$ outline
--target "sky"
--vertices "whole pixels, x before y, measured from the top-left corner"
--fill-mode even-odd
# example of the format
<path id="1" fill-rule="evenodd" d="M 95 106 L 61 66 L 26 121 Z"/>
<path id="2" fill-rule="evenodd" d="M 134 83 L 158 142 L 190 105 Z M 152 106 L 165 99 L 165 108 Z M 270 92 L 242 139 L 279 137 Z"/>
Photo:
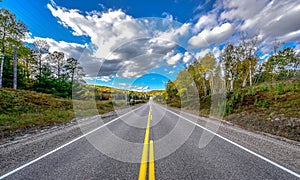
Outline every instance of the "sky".
<path id="1" fill-rule="evenodd" d="M 73 57 L 79 60 L 87 75 L 86 79 L 87 83 L 141 91 L 149 91 L 155 89 L 164 89 L 167 80 L 174 80 L 179 72 L 193 62 L 195 58 L 203 57 L 206 53 L 211 52 L 218 58 L 226 44 L 238 42 L 240 32 L 247 32 L 249 38 L 257 34 L 260 42 L 258 52 L 262 61 L 272 55 L 272 43 L 275 38 L 283 44 L 282 48 L 287 46 L 294 47 L 299 53 L 300 45 L 300 0 L 249 0 L 245 1 L 237 0 L 154 0 L 150 1 L 132 0 L 78 0 L 74 1 L 68 0 L 3 0 L 0 5 L 15 14 L 17 18 L 26 24 L 30 32 L 24 41 L 31 43 L 37 39 L 44 39 L 51 45 L 50 51 L 63 51 L 66 57 Z"/>

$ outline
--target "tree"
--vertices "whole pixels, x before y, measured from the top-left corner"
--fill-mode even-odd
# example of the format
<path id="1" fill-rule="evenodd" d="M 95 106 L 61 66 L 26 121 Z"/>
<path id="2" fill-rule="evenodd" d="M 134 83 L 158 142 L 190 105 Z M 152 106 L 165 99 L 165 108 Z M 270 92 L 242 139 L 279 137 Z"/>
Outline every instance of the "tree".
<path id="1" fill-rule="evenodd" d="M 52 73 L 55 74 L 55 75 L 58 79 L 62 77 L 62 75 L 64 64 L 65 59 L 64 58 L 64 53 L 62 52 L 54 51 L 53 53 L 49 53 L 46 58 L 46 60 L 49 62 L 46 62 L 50 64 Z"/>
<path id="2" fill-rule="evenodd" d="M 178 95 L 178 91 L 174 83 L 175 82 L 173 82 L 170 80 L 169 80 L 166 86 L 166 91 L 168 95 L 167 99 L 168 97 L 168 99 L 179 98 Z"/>
<path id="3" fill-rule="evenodd" d="M 278 56 L 279 56 L 281 60 L 280 63 L 282 67 L 283 65 L 283 69 L 287 69 L 288 71 L 288 72 L 287 76 L 290 77 L 290 73 L 291 71 L 293 72 L 293 76 L 296 76 L 296 73 L 299 68 L 300 60 L 299 58 L 297 58 L 296 52 L 294 48 L 288 47 L 278 52 Z"/>
<path id="4" fill-rule="evenodd" d="M 20 42 L 23 37 L 24 37 L 26 32 L 28 31 L 26 26 L 21 21 L 17 21 L 15 15 L 10 13 L 9 11 L 1 7 L 0 12 L 0 28 L 1 26 L 0 33 L 0 43 L 2 55 L 0 66 L 0 87 L 2 87 L 3 71 L 5 52 L 5 48 L 7 45 L 16 44 Z"/>
<path id="5" fill-rule="evenodd" d="M 203 58 L 198 61 L 200 62 L 199 65 L 198 70 L 200 73 L 202 77 L 203 81 L 204 96 L 207 96 L 207 91 L 208 89 L 206 84 L 209 77 L 212 73 L 216 65 L 216 59 L 213 53 L 209 52 Z"/>
<path id="6" fill-rule="evenodd" d="M 64 69 L 65 67 L 67 77 L 70 79 L 72 84 L 73 84 L 75 79 L 77 79 L 79 82 L 84 75 L 85 75 L 83 71 L 83 69 L 80 65 L 79 61 L 77 59 L 73 58 L 69 58 L 66 60 L 66 64 L 64 65 Z"/>
<path id="7" fill-rule="evenodd" d="M 254 69 L 256 65 L 256 58 L 255 58 L 257 50 L 258 49 L 257 46 L 259 42 L 258 39 L 258 35 L 253 36 L 255 37 L 247 38 L 248 34 L 245 32 L 243 32 L 240 34 L 241 38 L 241 42 L 242 40 L 240 47 L 240 55 L 242 56 L 242 60 L 247 60 L 249 63 L 249 67 L 248 65 L 249 71 L 249 76 L 250 86 L 252 86 L 253 82 L 252 83 Z M 246 82 L 247 81 L 244 81 L 243 86 L 244 88 Z"/>
<path id="8" fill-rule="evenodd" d="M 49 51 L 50 46 L 49 45 L 46 40 L 45 40 L 37 39 L 39 40 L 34 40 L 32 50 L 36 53 L 35 55 L 37 63 L 38 76 L 41 77 L 42 73 L 42 55 L 48 53 Z"/>
<path id="9" fill-rule="evenodd" d="M 226 80 L 230 82 L 230 89 L 228 90 L 233 91 L 234 89 L 234 83 L 236 79 L 237 79 L 239 74 L 238 69 L 238 67 L 240 63 L 240 57 L 238 53 L 237 49 L 234 45 L 230 44 L 228 44 L 224 49 L 221 54 L 221 59 L 222 65 L 224 69 L 224 72 Z"/>

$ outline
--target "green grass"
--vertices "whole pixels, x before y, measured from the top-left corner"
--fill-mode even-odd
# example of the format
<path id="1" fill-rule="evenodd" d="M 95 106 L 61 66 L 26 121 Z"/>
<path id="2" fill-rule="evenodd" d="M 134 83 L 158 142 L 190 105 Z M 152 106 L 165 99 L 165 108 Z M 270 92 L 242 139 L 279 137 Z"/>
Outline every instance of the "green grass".
<path id="1" fill-rule="evenodd" d="M 84 117 L 107 113 L 118 109 L 124 108 L 129 106 L 125 102 L 117 101 L 90 101 L 74 100 L 57 97 L 49 94 L 45 94 L 32 91 L 17 90 L 6 88 L 0 88 L 0 137 L 4 138 L 14 136 L 14 134 L 22 131 L 39 129 L 56 125 L 69 123 L 74 117 Z M 145 103 L 145 101 L 134 101 L 129 105 L 133 105 L 141 103 Z M 76 113 L 73 112 L 75 108 Z"/>
<path id="2" fill-rule="evenodd" d="M 239 95 L 238 98 L 234 98 L 234 102 L 227 101 L 226 114 L 225 119 L 233 123 L 246 129 L 264 132 L 288 138 L 293 140 L 300 141 L 300 81 L 291 81 L 289 82 L 280 82 L 273 84 L 265 84 L 254 87 L 249 87 L 240 91 L 235 91 L 230 97 Z M 241 98 L 243 94 L 244 98 Z"/>

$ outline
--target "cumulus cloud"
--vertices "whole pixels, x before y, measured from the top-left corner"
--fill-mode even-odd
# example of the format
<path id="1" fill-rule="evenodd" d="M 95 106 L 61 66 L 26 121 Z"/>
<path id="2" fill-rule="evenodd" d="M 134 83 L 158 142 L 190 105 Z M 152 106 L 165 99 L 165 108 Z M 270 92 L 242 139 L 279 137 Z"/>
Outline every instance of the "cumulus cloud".
<path id="1" fill-rule="evenodd" d="M 194 32 L 199 32 L 200 29 L 209 28 L 214 26 L 217 25 L 217 14 L 213 13 L 205 15 L 204 15 L 200 17 L 194 27 Z"/>
<path id="2" fill-rule="evenodd" d="M 169 52 L 164 56 L 164 58 L 166 61 L 168 65 L 173 65 L 177 63 L 182 59 L 183 55 L 182 53 L 177 53 L 173 50 Z"/>
<path id="3" fill-rule="evenodd" d="M 246 1 L 234 0 L 227 0 L 223 1 L 223 8 L 225 9 L 220 16 L 220 19 L 226 19 L 230 20 L 241 19 L 247 19 L 254 16 L 258 13 L 266 6 L 269 1 L 270 0 L 262 0 L 258 1 L 250 0 Z"/>
<path id="4" fill-rule="evenodd" d="M 191 28 L 191 24 L 189 23 L 185 23 L 176 28 L 172 28 L 166 31 L 159 31 L 156 36 L 159 38 L 167 40 L 176 42 L 176 43 L 180 44 L 180 43 L 179 39 L 185 36 L 189 35 L 189 31 Z"/>
<path id="5" fill-rule="evenodd" d="M 198 33 L 188 40 L 192 48 L 205 48 L 213 45 L 217 46 L 228 41 L 233 42 L 239 39 L 238 34 L 243 31 L 248 33 L 249 37 L 256 35 L 259 35 L 260 48 L 263 53 L 267 53 L 271 50 L 272 42 L 275 38 L 281 42 L 287 43 L 288 42 L 299 42 L 300 34 L 300 21 L 298 20 L 300 16 L 300 6 L 299 2 L 292 0 L 280 1 L 282 0 L 262 0 L 258 1 L 254 0 L 245 1 L 235 0 L 226 0 L 222 1 L 216 1 L 212 9 L 208 12 L 206 14 L 196 15 L 197 21 L 193 28 L 193 33 Z M 223 29 L 223 33 L 217 33 L 212 30 Z M 230 37 L 230 39 L 225 37 L 225 36 Z"/>
<path id="6" fill-rule="evenodd" d="M 185 52 L 183 56 L 183 63 L 186 63 L 184 64 L 188 63 L 194 59 L 192 58 L 194 58 L 192 54 L 188 52 Z"/>
<path id="7" fill-rule="evenodd" d="M 228 0 L 223 3 L 224 7 L 224 11 L 220 16 L 220 20 L 229 20 L 234 21 L 235 24 L 239 25 L 239 31 L 246 31 L 255 33 L 259 33 L 267 40 L 273 40 L 275 37 L 285 42 L 292 41 L 299 39 L 300 35 L 299 31 L 300 27 L 300 22 L 298 17 L 300 17 L 300 6 L 299 2 L 292 0 L 281 1 L 279 0 L 271 0 L 273 1 L 266 0 L 256 1 L 252 0 L 248 1 L 232 0 Z"/>
<path id="8" fill-rule="evenodd" d="M 88 63 L 89 67 L 88 74 L 96 74 L 99 76 L 108 76 L 115 73 L 121 77 L 138 77 L 146 73 L 152 68 L 156 67 L 162 63 L 162 56 L 165 55 L 177 46 L 176 40 L 189 32 L 190 24 L 177 25 L 172 24 L 172 15 L 166 13 L 162 14 L 167 18 L 162 19 L 136 19 L 128 15 L 121 10 L 116 10 L 108 9 L 107 11 L 99 12 L 95 11 L 86 13 L 83 13 L 75 9 L 67 9 L 56 5 L 53 3 L 47 5 L 53 16 L 57 18 L 59 23 L 71 30 L 74 36 L 86 36 L 90 37 L 92 43 L 95 48 L 91 56 L 100 61 L 99 65 L 98 74 L 94 71 L 97 68 L 92 68 L 92 63 L 96 62 L 95 60 Z M 182 58 L 183 54 L 179 54 L 174 57 L 170 57 L 168 63 L 175 64 Z M 184 61 L 190 60 L 188 54 Z M 165 23 L 170 23 L 165 25 L 165 27 L 161 27 Z"/>
<path id="9" fill-rule="evenodd" d="M 84 15 L 78 10 L 74 9 L 68 9 L 48 4 L 47 7 L 51 12 L 53 16 L 57 18 L 60 23 L 66 27 L 70 28 L 72 30 L 72 34 L 76 36 L 87 36 L 91 38 L 91 43 L 97 47 L 95 54 L 98 58 L 104 58 L 111 53 L 110 52 L 121 44 L 130 40 L 142 37 L 148 36 L 147 32 L 141 25 L 137 20 L 126 14 L 121 10 L 112 10 L 110 9 L 106 12 L 99 13 L 94 11 Z"/>
<path id="10" fill-rule="evenodd" d="M 200 48 L 207 47 L 212 44 L 216 42 L 221 41 L 230 36 L 232 33 L 234 29 L 232 25 L 229 23 L 224 23 L 223 25 L 217 26 L 210 30 L 209 29 L 205 29 L 197 35 L 189 39 L 189 44 L 196 48 Z"/>

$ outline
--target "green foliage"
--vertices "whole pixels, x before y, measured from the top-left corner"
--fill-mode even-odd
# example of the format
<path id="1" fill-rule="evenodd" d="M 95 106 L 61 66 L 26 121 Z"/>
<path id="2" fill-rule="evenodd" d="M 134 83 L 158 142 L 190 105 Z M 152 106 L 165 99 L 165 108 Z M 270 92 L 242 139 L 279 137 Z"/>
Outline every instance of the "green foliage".
<path id="1" fill-rule="evenodd" d="M 267 99 L 263 99 L 259 100 L 258 98 L 255 98 L 254 104 L 256 107 L 267 108 L 269 107 L 269 100 Z"/>
<path id="2" fill-rule="evenodd" d="M 268 91 L 268 86 L 267 85 L 263 85 L 262 87 L 261 85 L 261 91 L 266 92 L 264 91 Z"/>
<path id="3" fill-rule="evenodd" d="M 280 94 L 284 94 L 285 93 L 285 89 L 284 88 L 285 84 L 281 82 L 278 84 L 277 85 L 275 90 L 277 94 L 278 92 L 279 96 Z"/>

